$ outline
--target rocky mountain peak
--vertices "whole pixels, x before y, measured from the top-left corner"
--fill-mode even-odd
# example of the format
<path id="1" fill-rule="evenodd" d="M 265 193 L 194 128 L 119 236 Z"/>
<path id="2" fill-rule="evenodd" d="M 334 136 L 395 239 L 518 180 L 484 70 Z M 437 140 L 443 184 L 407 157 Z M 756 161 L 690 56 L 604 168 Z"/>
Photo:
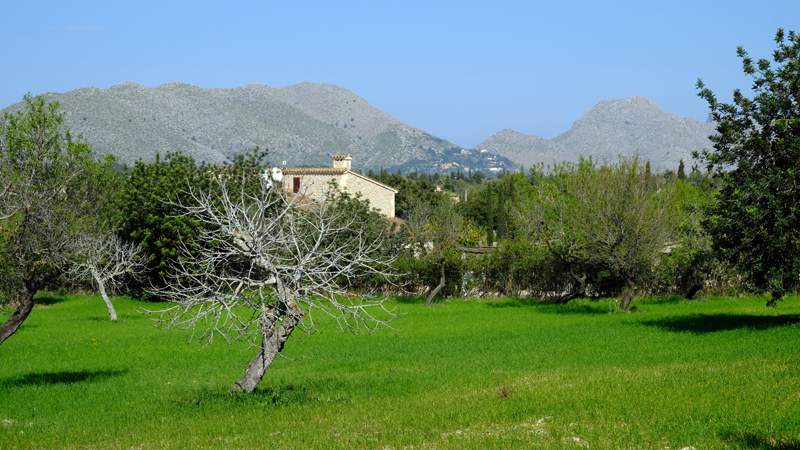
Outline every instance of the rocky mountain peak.
<path id="1" fill-rule="evenodd" d="M 602 99 L 567 131 L 551 140 L 502 130 L 474 148 L 485 148 L 526 166 L 543 163 L 551 164 L 555 161 L 577 161 L 580 156 L 591 156 L 597 161 L 605 160 L 613 161 L 621 154 L 638 153 L 657 167 L 675 170 L 680 159 L 691 161 L 691 151 L 712 147 L 707 137 L 715 132 L 715 125 L 691 118 L 685 119 L 673 114 L 666 113 L 655 101 L 634 96 L 623 99 Z"/>

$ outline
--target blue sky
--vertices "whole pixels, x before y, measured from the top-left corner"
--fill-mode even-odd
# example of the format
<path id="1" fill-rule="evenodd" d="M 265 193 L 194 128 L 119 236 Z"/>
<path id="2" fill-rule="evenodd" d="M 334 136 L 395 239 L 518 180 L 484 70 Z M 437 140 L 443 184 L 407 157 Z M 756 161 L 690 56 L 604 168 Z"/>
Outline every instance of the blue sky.
<path id="1" fill-rule="evenodd" d="M 772 40 L 778 27 L 800 31 L 800 1 L 608 1 L 604 2 L 470 1 L 341 1 L 179 2 L 39 1 L 4 1 L 0 7 L 0 108 L 20 101 L 25 93 L 62 92 L 89 85 L 104 88 L 130 80 L 151 87 L 177 80 L 205 88 L 232 88 L 256 82 L 275 87 L 307 81 L 339 84 L 405 123 L 469 148 L 501 129 L 510 128 L 523 133 L 552 138 L 565 131 L 599 100 L 635 95 L 655 100 L 669 113 L 706 120 L 707 104 L 696 96 L 695 83 L 700 76 L 721 100 L 729 101 L 734 88 L 748 89 L 751 80 L 742 73 L 735 47 L 743 45 L 754 58 L 770 57 L 775 46 Z"/>

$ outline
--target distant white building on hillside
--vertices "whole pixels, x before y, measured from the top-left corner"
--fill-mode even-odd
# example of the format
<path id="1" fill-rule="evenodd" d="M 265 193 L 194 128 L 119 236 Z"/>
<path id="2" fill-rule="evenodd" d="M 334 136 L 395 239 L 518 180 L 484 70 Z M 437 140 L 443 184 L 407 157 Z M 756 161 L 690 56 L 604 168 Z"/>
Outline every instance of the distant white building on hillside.
<path id="1" fill-rule="evenodd" d="M 370 200 L 370 205 L 388 217 L 395 217 L 395 194 L 399 193 L 396 189 L 353 171 L 351 167 L 352 156 L 346 154 L 337 154 L 332 156 L 334 166 L 322 168 L 288 168 L 283 170 L 283 186 L 287 191 L 315 197 L 322 195 L 329 187 L 331 182 L 335 182 L 339 191 L 346 191 L 351 194 L 361 193 L 362 198 Z"/>

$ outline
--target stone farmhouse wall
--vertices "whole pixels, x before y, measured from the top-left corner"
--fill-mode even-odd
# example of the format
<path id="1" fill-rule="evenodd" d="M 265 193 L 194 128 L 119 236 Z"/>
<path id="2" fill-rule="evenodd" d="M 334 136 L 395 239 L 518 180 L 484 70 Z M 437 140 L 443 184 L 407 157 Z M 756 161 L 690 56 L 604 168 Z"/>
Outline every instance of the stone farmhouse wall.
<path id="1" fill-rule="evenodd" d="M 307 168 L 305 169 L 285 169 L 284 173 L 283 188 L 290 192 L 294 191 L 294 178 L 300 178 L 300 184 L 298 193 L 315 198 L 325 195 L 331 190 L 331 182 L 335 182 L 338 190 L 347 192 L 354 195 L 359 192 L 362 197 L 370 201 L 370 206 L 388 217 L 395 217 L 395 195 L 398 191 L 390 187 L 350 170 L 342 168 Z"/>
<path id="2" fill-rule="evenodd" d="M 342 184 L 349 193 L 359 193 L 365 198 L 369 199 L 371 207 L 376 208 L 388 217 L 395 217 L 395 195 L 397 191 L 386 186 L 378 183 L 367 177 L 352 171 L 349 171 L 343 175 Z"/>

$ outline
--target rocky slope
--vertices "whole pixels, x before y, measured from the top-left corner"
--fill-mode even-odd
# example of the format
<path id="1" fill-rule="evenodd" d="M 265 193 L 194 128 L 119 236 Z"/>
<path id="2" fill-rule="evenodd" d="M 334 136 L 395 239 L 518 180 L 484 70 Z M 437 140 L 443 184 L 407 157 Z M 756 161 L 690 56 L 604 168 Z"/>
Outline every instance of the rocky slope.
<path id="1" fill-rule="evenodd" d="M 691 151 L 712 148 L 708 135 L 715 134 L 715 124 L 667 113 L 654 101 L 633 96 L 622 100 L 601 100 L 566 132 L 552 139 L 522 134 L 512 130 L 502 130 L 472 149 L 478 152 L 482 150 L 498 154 L 527 167 L 541 163 L 552 165 L 554 161 L 577 161 L 580 156 L 591 156 L 596 161 L 615 161 L 619 154 L 630 155 L 637 152 L 645 159 L 650 160 L 654 168 L 676 170 L 681 158 L 687 163 L 687 167 L 691 166 Z"/>
<path id="2" fill-rule="evenodd" d="M 357 169 L 421 170 L 425 171 L 478 170 L 513 168 L 515 164 L 503 157 L 468 150 L 403 123 L 372 106 L 367 101 L 336 85 L 307 83 L 277 88 L 256 84 L 230 89 L 204 89 L 188 84 L 172 83 L 150 88 L 135 83 L 127 82 L 104 89 L 89 87 L 62 93 L 47 93 L 42 95 L 49 101 L 57 100 L 65 114 L 66 125 L 75 134 L 82 134 L 97 152 L 119 155 L 121 162 L 130 163 L 137 159 L 154 160 L 156 153 L 181 150 L 200 160 L 218 163 L 233 155 L 258 146 L 270 148 L 270 163 L 291 166 L 299 165 L 328 166 L 332 154 L 349 153 L 354 157 L 353 166 Z M 5 109 L 14 111 L 22 106 L 18 103 Z"/>

